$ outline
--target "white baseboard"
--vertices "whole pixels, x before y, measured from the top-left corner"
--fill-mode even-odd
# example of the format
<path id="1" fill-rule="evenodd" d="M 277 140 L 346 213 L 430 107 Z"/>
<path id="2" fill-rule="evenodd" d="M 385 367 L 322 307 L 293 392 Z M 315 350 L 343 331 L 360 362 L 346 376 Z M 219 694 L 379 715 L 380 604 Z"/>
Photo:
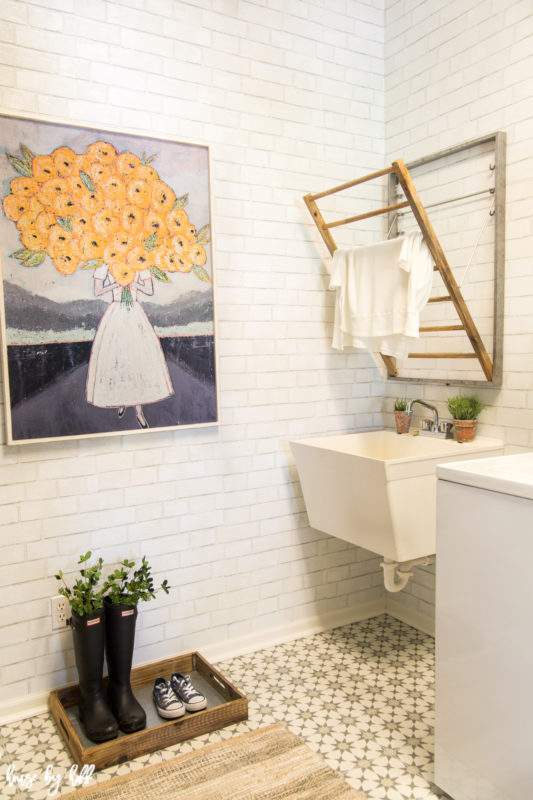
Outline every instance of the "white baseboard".
<path id="1" fill-rule="evenodd" d="M 386 613 L 395 618 L 425 633 L 435 637 L 435 620 L 433 616 L 426 615 L 399 602 L 394 598 L 389 595 L 386 599 Z"/>
<path id="2" fill-rule="evenodd" d="M 370 618 L 387 612 L 385 598 L 320 615 L 309 617 L 281 626 L 277 626 L 208 646 L 201 649 L 201 655 L 211 662 L 221 661 L 280 644 L 337 627 Z M 43 692 L 3 703 L 0 709 L 0 725 L 5 724 L 47 712 L 49 708 L 49 692 Z"/>
<path id="3" fill-rule="evenodd" d="M 348 624 L 370 618 L 386 612 L 385 597 L 378 600 L 369 602 L 323 614 L 305 618 L 294 622 L 260 631 L 209 646 L 202 650 L 202 654 L 211 662 L 217 662 L 267 648 Z"/>
<path id="4" fill-rule="evenodd" d="M 0 708 L 0 725 L 5 724 L 41 714 L 49 710 L 49 692 L 41 692 L 24 697 L 20 697 L 11 701 L 3 702 Z"/>

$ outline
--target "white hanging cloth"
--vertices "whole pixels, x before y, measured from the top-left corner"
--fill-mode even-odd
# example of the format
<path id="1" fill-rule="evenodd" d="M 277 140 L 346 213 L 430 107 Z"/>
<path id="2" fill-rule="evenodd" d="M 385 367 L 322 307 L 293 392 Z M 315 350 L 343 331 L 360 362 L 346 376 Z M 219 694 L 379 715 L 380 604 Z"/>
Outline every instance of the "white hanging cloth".
<path id="1" fill-rule="evenodd" d="M 343 350 L 345 346 L 367 349 L 397 358 L 405 354 L 409 338 L 419 338 L 419 314 L 427 302 L 432 286 L 434 262 L 421 234 L 415 232 L 399 237 L 370 245 L 335 251 L 331 264 L 330 289 L 336 289 L 334 329 L 332 345 L 335 349 Z"/>

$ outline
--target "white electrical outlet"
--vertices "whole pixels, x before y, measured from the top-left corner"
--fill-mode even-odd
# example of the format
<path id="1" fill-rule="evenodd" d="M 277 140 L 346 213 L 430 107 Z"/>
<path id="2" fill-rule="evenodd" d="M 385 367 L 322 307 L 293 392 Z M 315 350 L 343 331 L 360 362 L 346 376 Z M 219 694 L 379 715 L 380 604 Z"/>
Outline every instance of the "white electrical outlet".
<path id="1" fill-rule="evenodd" d="M 51 598 L 51 605 L 52 627 L 53 630 L 64 628 L 67 624 L 67 620 L 70 615 L 70 610 L 68 600 L 62 594 Z"/>

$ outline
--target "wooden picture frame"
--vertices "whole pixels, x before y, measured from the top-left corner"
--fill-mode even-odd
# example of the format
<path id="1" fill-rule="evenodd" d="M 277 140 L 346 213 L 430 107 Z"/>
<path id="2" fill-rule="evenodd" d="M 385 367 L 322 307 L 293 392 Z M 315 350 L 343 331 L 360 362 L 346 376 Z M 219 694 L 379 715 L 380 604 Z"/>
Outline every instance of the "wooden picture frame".
<path id="1" fill-rule="evenodd" d="M 0 221 L 2 354 L 7 444 L 16 444 L 212 425 L 218 422 L 210 181 L 210 156 L 208 146 L 14 116 L 0 116 Z"/>

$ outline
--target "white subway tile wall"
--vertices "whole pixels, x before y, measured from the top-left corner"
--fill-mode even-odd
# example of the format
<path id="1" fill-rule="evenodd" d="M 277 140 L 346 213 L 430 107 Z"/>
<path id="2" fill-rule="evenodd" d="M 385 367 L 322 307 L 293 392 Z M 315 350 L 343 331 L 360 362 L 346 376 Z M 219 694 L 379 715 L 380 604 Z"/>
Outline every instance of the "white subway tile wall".
<path id="1" fill-rule="evenodd" d="M 2 448 L 0 455 L 0 639 L 0 703 L 12 703 L 75 679 L 70 630 L 52 632 L 49 601 L 58 592 L 54 572 L 74 573 L 79 554 L 89 550 L 109 561 L 147 554 L 158 581 L 167 576 L 173 590 L 140 609 L 135 655 L 136 664 L 191 649 L 222 648 L 231 656 L 237 637 L 259 646 L 270 630 L 298 629 L 309 620 L 383 599 L 377 558 L 309 529 L 287 438 L 382 425 L 381 377 L 368 354 L 336 353 L 330 347 L 333 298 L 326 290 L 325 249 L 301 197 L 382 165 L 384 156 L 383 4 L 358 2 L 234 2 L 230 0 L 45 2 L 3 2 L 0 6 L 0 107 L 5 112 L 209 144 L 211 149 L 220 424 L 214 428 Z"/>

